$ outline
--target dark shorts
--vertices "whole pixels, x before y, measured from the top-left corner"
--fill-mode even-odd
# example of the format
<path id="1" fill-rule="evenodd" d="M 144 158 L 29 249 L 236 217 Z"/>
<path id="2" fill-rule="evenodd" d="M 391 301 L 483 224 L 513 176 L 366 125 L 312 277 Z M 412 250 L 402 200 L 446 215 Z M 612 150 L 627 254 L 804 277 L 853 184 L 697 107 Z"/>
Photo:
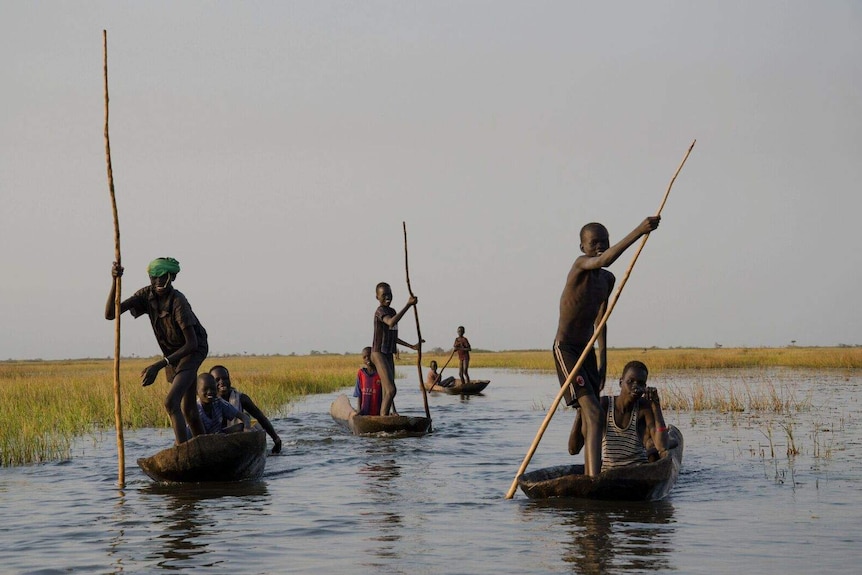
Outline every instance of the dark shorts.
<path id="1" fill-rule="evenodd" d="M 564 393 L 564 398 L 568 406 L 578 406 L 577 399 L 590 393 L 599 398 L 601 384 L 597 364 L 595 349 L 590 349 L 585 358 L 577 375 L 572 380 Z M 554 342 L 553 351 L 558 378 L 561 386 L 565 384 L 571 371 L 577 363 L 583 351 L 583 346 L 573 344 Z"/>
<path id="2" fill-rule="evenodd" d="M 173 378 L 180 372 L 190 370 L 194 370 L 195 375 L 197 376 L 198 370 L 206 358 L 207 357 L 207 353 L 199 349 L 191 354 L 181 358 L 177 366 L 165 366 L 165 375 L 169 383 L 173 383 Z"/>

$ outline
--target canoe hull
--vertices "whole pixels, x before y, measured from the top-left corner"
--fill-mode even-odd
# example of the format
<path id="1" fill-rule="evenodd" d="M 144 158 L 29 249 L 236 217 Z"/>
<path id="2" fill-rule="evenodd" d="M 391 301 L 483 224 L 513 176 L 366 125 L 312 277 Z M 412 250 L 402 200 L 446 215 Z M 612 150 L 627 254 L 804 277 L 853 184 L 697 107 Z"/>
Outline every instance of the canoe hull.
<path id="1" fill-rule="evenodd" d="M 425 384 L 426 390 L 436 392 L 440 392 L 455 395 L 476 395 L 482 392 L 489 384 L 491 380 L 471 380 L 469 384 L 463 385 L 457 383 L 449 387 L 444 387 L 437 385 L 433 386 Z"/>
<path id="2" fill-rule="evenodd" d="M 182 444 L 161 451 L 150 457 L 140 458 L 137 462 L 146 475 L 157 481 L 164 482 L 227 482 L 257 479 L 263 475 L 266 459 L 266 434 L 263 430 L 226 434 L 217 434 L 197 436 Z"/>
<path id="3" fill-rule="evenodd" d="M 676 482 L 681 464 L 683 451 L 683 436 L 676 427 L 670 425 L 669 436 L 672 441 L 676 440 L 678 445 L 664 457 L 656 462 L 608 470 L 594 478 L 584 475 L 584 465 L 568 465 L 546 468 L 524 474 L 518 479 L 518 483 L 524 493 L 531 499 L 564 498 L 577 498 L 632 501 L 656 501 L 665 498 Z"/>
<path id="4" fill-rule="evenodd" d="M 341 394 L 333 401 L 330 411 L 331 415 L 334 420 L 348 429 L 355 435 L 371 435 L 378 434 L 401 435 L 425 435 L 430 428 L 431 420 L 425 417 L 395 416 L 360 416 L 351 405 L 347 395 Z"/>

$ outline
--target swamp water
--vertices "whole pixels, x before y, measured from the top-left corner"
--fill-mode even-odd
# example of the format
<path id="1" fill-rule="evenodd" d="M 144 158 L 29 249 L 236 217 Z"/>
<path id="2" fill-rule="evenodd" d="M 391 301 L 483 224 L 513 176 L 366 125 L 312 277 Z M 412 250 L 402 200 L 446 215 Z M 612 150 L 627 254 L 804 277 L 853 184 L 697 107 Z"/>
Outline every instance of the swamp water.
<path id="1" fill-rule="evenodd" d="M 503 498 L 557 390 L 555 375 L 476 369 L 473 377 L 492 380 L 484 395 L 468 398 L 438 394 L 429 397 L 435 433 L 419 438 L 366 438 L 350 436 L 327 413 L 336 394 L 312 396 L 292 405 L 287 416 L 272 419 L 284 442 L 283 454 L 270 457 L 261 481 L 224 486 L 178 486 L 154 484 L 134 462 L 172 443 L 169 429 L 126 432 L 126 489 L 116 489 L 116 443 L 112 432 L 78 441 L 71 461 L 0 469 L 0 573 L 144 573 L 181 572 L 262 574 L 277 573 L 408 573 L 412 574 L 557 573 L 858 573 L 862 562 L 862 426 L 859 399 L 861 371 L 732 370 L 658 374 L 649 381 L 659 388 L 686 394 L 699 385 L 748 393 L 761 386 L 785 391 L 800 401 L 808 397 L 812 405 L 795 414 L 666 411 L 666 420 L 681 429 L 686 441 L 680 478 L 667 500 L 653 503 L 530 501 L 519 490 L 512 501 Z M 556 414 L 527 470 L 570 462 L 565 446 L 574 412 L 565 409 Z M 400 379 L 397 403 L 403 414 L 419 415 L 423 408 L 417 383 Z"/>

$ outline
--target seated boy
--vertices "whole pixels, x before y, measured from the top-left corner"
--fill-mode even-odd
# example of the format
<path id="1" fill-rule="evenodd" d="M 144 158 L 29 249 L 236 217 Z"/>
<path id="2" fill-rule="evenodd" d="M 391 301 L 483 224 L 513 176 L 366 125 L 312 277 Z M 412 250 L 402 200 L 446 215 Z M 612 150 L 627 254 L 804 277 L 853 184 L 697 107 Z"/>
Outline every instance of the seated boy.
<path id="1" fill-rule="evenodd" d="M 197 377 L 197 409 L 206 434 L 224 433 L 228 422 L 233 419 L 238 418 L 242 421 L 242 430 L 249 430 L 251 425 L 249 416 L 217 396 L 217 388 L 215 380 L 211 374 L 203 373 Z"/>
<path id="2" fill-rule="evenodd" d="M 432 360 L 429 365 L 430 369 L 426 377 L 426 388 L 431 389 L 436 386 L 446 388 L 452 386 L 455 380 L 454 375 L 441 380 L 442 375 L 437 372 L 438 365 L 436 361 Z"/>

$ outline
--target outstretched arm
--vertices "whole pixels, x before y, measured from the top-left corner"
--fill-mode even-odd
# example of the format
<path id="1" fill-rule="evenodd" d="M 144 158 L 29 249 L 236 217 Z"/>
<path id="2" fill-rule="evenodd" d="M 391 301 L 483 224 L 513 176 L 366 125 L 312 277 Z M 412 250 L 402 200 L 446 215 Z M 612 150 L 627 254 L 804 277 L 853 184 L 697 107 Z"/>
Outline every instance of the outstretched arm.
<path id="1" fill-rule="evenodd" d="M 642 236 L 648 234 L 658 227 L 661 217 L 659 216 L 649 216 L 623 239 L 606 250 L 598 256 L 591 257 L 581 256 L 576 261 L 576 265 L 583 269 L 597 269 L 607 267 L 614 263 L 623 252 Z"/>
<path id="2" fill-rule="evenodd" d="M 178 350 L 142 370 L 141 375 L 142 386 L 147 386 L 153 383 L 159 371 L 169 365 L 176 366 L 181 359 L 195 351 L 198 346 L 197 337 L 192 326 L 184 326 L 182 332 L 185 339 L 185 344 Z"/>
<path id="3" fill-rule="evenodd" d="M 282 442 L 268 418 L 264 414 L 256 405 L 248 395 L 242 393 L 240 401 L 244 411 L 254 417 L 265 431 L 267 432 L 274 442 L 273 453 L 281 452 Z M 361 397 L 360 399 L 360 407 L 361 405 Z"/>

